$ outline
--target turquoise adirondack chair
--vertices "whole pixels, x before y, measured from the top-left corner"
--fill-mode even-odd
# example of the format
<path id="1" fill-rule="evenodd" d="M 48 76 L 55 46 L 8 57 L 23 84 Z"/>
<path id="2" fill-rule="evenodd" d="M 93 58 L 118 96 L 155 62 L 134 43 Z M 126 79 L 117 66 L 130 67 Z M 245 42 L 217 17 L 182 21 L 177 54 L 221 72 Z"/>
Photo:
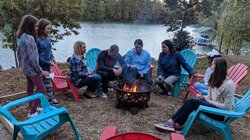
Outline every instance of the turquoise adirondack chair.
<path id="1" fill-rule="evenodd" d="M 29 96 L 28 96 L 11 102 L 3 106 L 0 106 L 0 114 L 13 124 L 14 128 L 13 135 L 13 140 L 16 140 L 19 132 L 20 130 L 25 140 L 39 140 L 41 139 L 50 133 L 54 131 L 66 122 L 69 121 L 73 129 L 78 140 L 81 140 L 81 137 L 73 121 L 65 108 L 56 108 L 53 106 L 51 106 L 44 95 L 40 93 Z M 40 99 L 42 105 L 43 111 L 37 116 L 24 121 L 18 121 L 10 114 L 9 109 L 23 104 L 33 100 L 35 100 L 36 99 Z"/>
<path id="2" fill-rule="evenodd" d="M 226 140 L 231 140 L 233 139 L 230 127 L 231 122 L 237 119 L 238 118 L 243 117 L 245 113 L 249 110 L 250 106 L 250 89 L 248 89 L 247 93 L 240 99 L 239 99 L 235 97 L 235 111 L 230 111 L 204 106 L 201 105 L 197 110 L 192 112 L 189 116 L 188 120 L 187 120 L 182 133 L 185 137 L 186 136 L 191 126 L 195 120 L 201 122 L 207 126 L 217 131 L 221 132 Z M 204 112 L 209 113 L 225 116 L 225 120 L 223 121 L 218 121 L 208 117 L 208 116 L 204 114 Z"/>
<path id="3" fill-rule="evenodd" d="M 179 94 L 181 86 L 184 86 L 186 90 L 186 92 L 188 88 L 187 83 L 186 81 L 188 76 L 189 76 L 188 72 L 182 67 L 181 68 L 181 75 L 180 82 L 179 80 L 176 84 L 175 82 L 173 97 L 177 97 Z M 187 49 L 182 51 L 181 52 L 181 53 L 184 58 L 189 65 L 193 68 L 195 65 L 198 59 L 197 55 L 191 50 Z"/>
<path id="4" fill-rule="evenodd" d="M 94 71 L 96 67 L 96 62 L 98 55 L 101 51 L 101 50 L 97 48 L 93 48 L 89 50 L 88 50 L 86 54 L 86 58 L 88 65 L 88 70 L 90 71 Z"/>

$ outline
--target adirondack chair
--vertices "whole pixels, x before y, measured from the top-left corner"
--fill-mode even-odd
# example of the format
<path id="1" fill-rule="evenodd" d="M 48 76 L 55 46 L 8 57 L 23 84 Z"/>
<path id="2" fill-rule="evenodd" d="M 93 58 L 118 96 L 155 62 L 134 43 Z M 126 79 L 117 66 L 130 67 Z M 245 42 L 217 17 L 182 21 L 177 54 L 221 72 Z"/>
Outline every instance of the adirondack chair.
<path id="1" fill-rule="evenodd" d="M 16 140 L 19 132 L 20 130 L 25 140 L 39 140 L 43 138 L 47 135 L 53 132 L 62 125 L 68 121 L 71 125 L 73 129 L 78 140 L 81 140 L 81 137 L 73 121 L 65 108 L 57 108 L 53 106 L 51 106 L 44 95 L 40 93 L 29 96 L 28 96 L 11 102 L 3 106 L 0 106 L 0 115 L 4 116 L 8 121 L 12 123 L 14 127 L 13 134 L 13 140 Z M 41 101 L 42 106 L 43 110 L 39 115 L 33 118 L 23 121 L 19 121 L 14 118 L 14 116 L 8 111 L 12 108 L 26 103 L 36 99 L 40 99 Z"/>
<path id="2" fill-rule="evenodd" d="M 248 69 L 247 65 L 239 63 L 237 64 L 236 64 L 230 67 L 227 71 L 228 76 L 232 79 L 235 85 L 236 89 L 237 90 L 239 86 L 240 82 L 244 80 L 248 73 Z M 194 87 L 194 83 L 196 82 L 198 78 L 204 78 L 204 75 L 200 74 L 195 74 L 193 77 L 191 82 L 189 86 L 188 85 L 188 90 L 183 100 L 185 101 L 189 93 L 190 93 L 194 96 L 196 96 L 198 94 L 202 94 L 198 92 L 197 92 Z M 201 93 L 203 94 L 207 94 L 207 92 L 209 91 L 205 90 Z"/>
<path id="3" fill-rule="evenodd" d="M 52 71 L 55 75 L 54 78 L 51 79 L 53 87 L 53 92 L 62 91 L 66 91 L 64 90 L 70 89 L 73 95 L 73 96 L 77 103 L 80 103 L 80 100 L 78 94 L 78 88 L 76 88 L 68 78 L 67 76 L 63 76 L 62 73 L 63 75 L 63 70 L 60 70 L 57 65 L 56 63 L 55 65 L 51 67 L 51 73 Z M 66 71 L 65 69 L 64 71 Z"/>
<path id="4" fill-rule="evenodd" d="M 139 132 L 130 132 L 120 133 L 118 132 L 118 128 L 115 126 L 107 126 L 103 131 L 100 137 L 100 140 L 162 140 L 162 139 L 153 135 L 145 133 Z"/>
<path id="5" fill-rule="evenodd" d="M 201 105 L 197 110 L 192 112 L 189 116 L 188 120 L 187 120 L 183 130 L 182 133 L 185 137 L 186 136 L 190 128 L 195 120 L 205 124 L 205 126 L 209 127 L 223 134 L 225 139 L 227 140 L 231 140 L 233 139 L 230 127 L 231 122 L 232 122 L 237 119 L 243 117 L 245 113 L 249 110 L 250 106 L 250 89 L 248 89 L 247 93 L 240 99 L 239 99 L 235 97 L 235 111 L 228 111 L 216 108 L 215 108 L 204 106 Z M 224 116 L 226 117 L 224 121 L 218 121 L 211 118 L 204 114 L 205 113 L 210 113 Z"/>
<path id="6" fill-rule="evenodd" d="M 66 81 L 66 76 L 63 76 L 64 71 L 65 72 L 69 72 L 68 71 L 67 69 L 60 70 L 57 65 L 58 64 L 54 64 L 54 66 L 51 66 L 51 72 L 54 73 L 55 77 L 53 78 L 51 78 L 52 88 L 52 89 L 54 93 L 60 91 L 64 91 L 70 88 L 69 87 L 69 86 Z"/>
<path id="7" fill-rule="evenodd" d="M 96 67 L 96 62 L 98 54 L 102 51 L 98 48 L 93 48 L 89 50 L 88 50 L 86 54 L 86 58 L 88 65 L 88 70 L 90 71 L 94 71 Z"/>
<path id="8" fill-rule="evenodd" d="M 185 86 L 183 87 L 187 90 L 188 89 L 187 82 L 186 83 L 187 78 L 189 75 L 187 71 L 182 67 L 181 68 L 181 75 L 180 82 L 179 80 L 176 84 L 175 82 L 173 97 L 177 97 L 179 94 L 181 86 Z M 198 58 L 196 54 L 191 50 L 187 50 L 189 49 L 181 51 L 181 53 L 184 58 L 189 65 L 193 68 L 196 63 Z"/>

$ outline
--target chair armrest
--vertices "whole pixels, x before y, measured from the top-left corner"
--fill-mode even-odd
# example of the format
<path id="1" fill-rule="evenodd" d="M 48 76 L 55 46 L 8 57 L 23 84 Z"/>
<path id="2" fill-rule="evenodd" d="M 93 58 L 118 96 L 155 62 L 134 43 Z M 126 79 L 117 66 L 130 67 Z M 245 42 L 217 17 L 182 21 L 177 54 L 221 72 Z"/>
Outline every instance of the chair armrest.
<path id="1" fill-rule="evenodd" d="M 54 78 L 62 79 L 66 80 L 67 76 L 54 76 Z"/>
<path id="2" fill-rule="evenodd" d="M 7 119 L 9 121 L 13 123 L 13 122 L 16 123 L 17 121 L 14 116 L 11 115 L 8 111 L 8 110 L 1 108 L 0 109 L 0 115 L 1 115 Z"/>
<path id="3" fill-rule="evenodd" d="M 195 82 L 196 82 L 198 78 L 204 78 L 205 76 L 205 75 L 197 73 L 198 74 L 194 74 L 191 81 L 190 86 L 193 86 Z"/>
<path id="4" fill-rule="evenodd" d="M 36 94 L 22 98 L 11 102 L 1 107 L 7 110 L 9 110 L 9 109 L 14 107 L 17 106 L 24 104 L 30 101 L 32 101 L 36 99 L 40 99 L 41 103 L 42 103 L 42 107 L 45 108 L 49 106 L 49 103 L 44 95 L 45 94 L 39 93 Z"/>
<path id="5" fill-rule="evenodd" d="M 41 113 L 37 116 L 21 122 L 17 122 L 16 124 L 17 126 L 21 126 L 33 124 L 39 122 L 43 120 L 45 120 L 54 116 L 56 116 L 64 113 L 68 113 L 68 112 L 63 106 L 62 108 L 58 108 L 58 109 L 52 111 L 45 114 L 46 113 Z"/>
<path id="6" fill-rule="evenodd" d="M 242 112 L 237 112 L 225 110 L 211 107 L 201 105 L 201 107 L 200 105 L 197 111 L 197 113 L 205 112 L 213 114 L 225 116 L 236 117 L 241 117 L 246 113 Z"/>

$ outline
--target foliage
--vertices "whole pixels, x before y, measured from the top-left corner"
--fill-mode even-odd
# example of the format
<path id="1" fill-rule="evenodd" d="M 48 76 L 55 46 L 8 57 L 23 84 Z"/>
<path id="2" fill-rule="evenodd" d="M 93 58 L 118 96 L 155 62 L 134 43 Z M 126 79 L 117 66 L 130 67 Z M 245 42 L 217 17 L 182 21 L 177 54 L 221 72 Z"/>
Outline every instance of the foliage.
<path id="1" fill-rule="evenodd" d="M 241 51 L 243 41 L 247 39 L 245 38 L 249 38 L 249 36 L 247 37 L 247 32 L 249 22 L 250 4 L 248 1 L 243 0 L 239 1 L 227 0 L 222 3 L 225 5 L 225 10 L 222 15 L 222 17 L 219 22 L 218 30 L 218 34 L 223 34 L 223 38 L 222 42 L 224 50 L 226 50 L 226 52 L 231 51 L 235 54 L 240 54 L 240 49 Z"/>
<path id="2" fill-rule="evenodd" d="M 192 39 L 190 35 L 189 37 L 189 32 L 185 31 L 183 31 L 179 30 L 179 31 L 175 33 L 173 40 L 173 44 L 174 44 L 176 50 L 179 51 L 186 49 L 188 49 L 192 48 L 192 44 L 191 39 Z"/>
<path id="3" fill-rule="evenodd" d="M 0 13 L 1 18 L 0 21 L 0 29 L 4 35 L 4 47 L 11 48 L 14 52 L 16 64 L 17 67 L 16 50 L 16 37 L 15 35 L 22 16 L 27 14 L 31 14 L 39 18 L 45 18 L 49 19 L 52 23 L 52 27 L 57 27 L 61 26 L 64 28 L 64 32 L 59 32 L 59 29 L 55 28 L 52 31 L 52 36 L 55 36 L 55 41 L 62 38 L 66 35 L 71 35 L 71 33 L 77 34 L 78 32 L 74 28 L 80 28 L 80 25 L 75 20 L 81 16 L 80 11 L 81 1 L 75 0 L 63 0 L 65 1 L 57 0 L 35 0 L 37 1 L 29 0 L 4 0 L 0 2 L 0 8 L 1 6 Z"/>

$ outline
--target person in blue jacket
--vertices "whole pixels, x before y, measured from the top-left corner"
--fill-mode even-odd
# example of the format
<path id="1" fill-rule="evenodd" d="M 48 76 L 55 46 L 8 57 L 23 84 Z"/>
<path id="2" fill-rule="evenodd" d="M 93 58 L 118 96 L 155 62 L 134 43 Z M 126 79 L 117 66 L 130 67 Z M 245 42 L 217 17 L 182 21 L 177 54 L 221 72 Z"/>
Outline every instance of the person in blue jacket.
<path id="1" fill-rule="evenodd" d="M 51 24 L 48 20 L 44 19 L 40 19 L 38 22 L 38 35 L 37 44 L 39 56 L 39 64 L 42 69 L 43 70 L 49 72 L 50 72 L 50 68 L 53 64 L 54 66 L 55 61 L 54 57 L 52 53 L 52 47 L 51 40 L 49 36 L 51 32 Z M 52 85 L 49 77 L 47 76 L 43 76 L 43 79 L 49 99 L 49 102 L 52 104 L 58 104 L 58 102 L 54 97 L 52 89 Z"/>
<path id="2" fill-rule="evenodd" d="M 186 62 L 180 52 L 175 51 L 174 47 L 171 41 L 169 40 L 164 40 L 162 43 L 162 51 L 159 56 L 158 62 L 157 75 L 155 82 L 161 89 L 160 92 L 162 94 L 166 94 L 170 96 L 171 96 L 174 88 L 174 83 L 178 82 L 180 80 L 181 72 L 181 66 L 188 72 L 190 77 L 194 75 L 196 73 L 195 72 L 192 67 L 188 64 Z"/>

